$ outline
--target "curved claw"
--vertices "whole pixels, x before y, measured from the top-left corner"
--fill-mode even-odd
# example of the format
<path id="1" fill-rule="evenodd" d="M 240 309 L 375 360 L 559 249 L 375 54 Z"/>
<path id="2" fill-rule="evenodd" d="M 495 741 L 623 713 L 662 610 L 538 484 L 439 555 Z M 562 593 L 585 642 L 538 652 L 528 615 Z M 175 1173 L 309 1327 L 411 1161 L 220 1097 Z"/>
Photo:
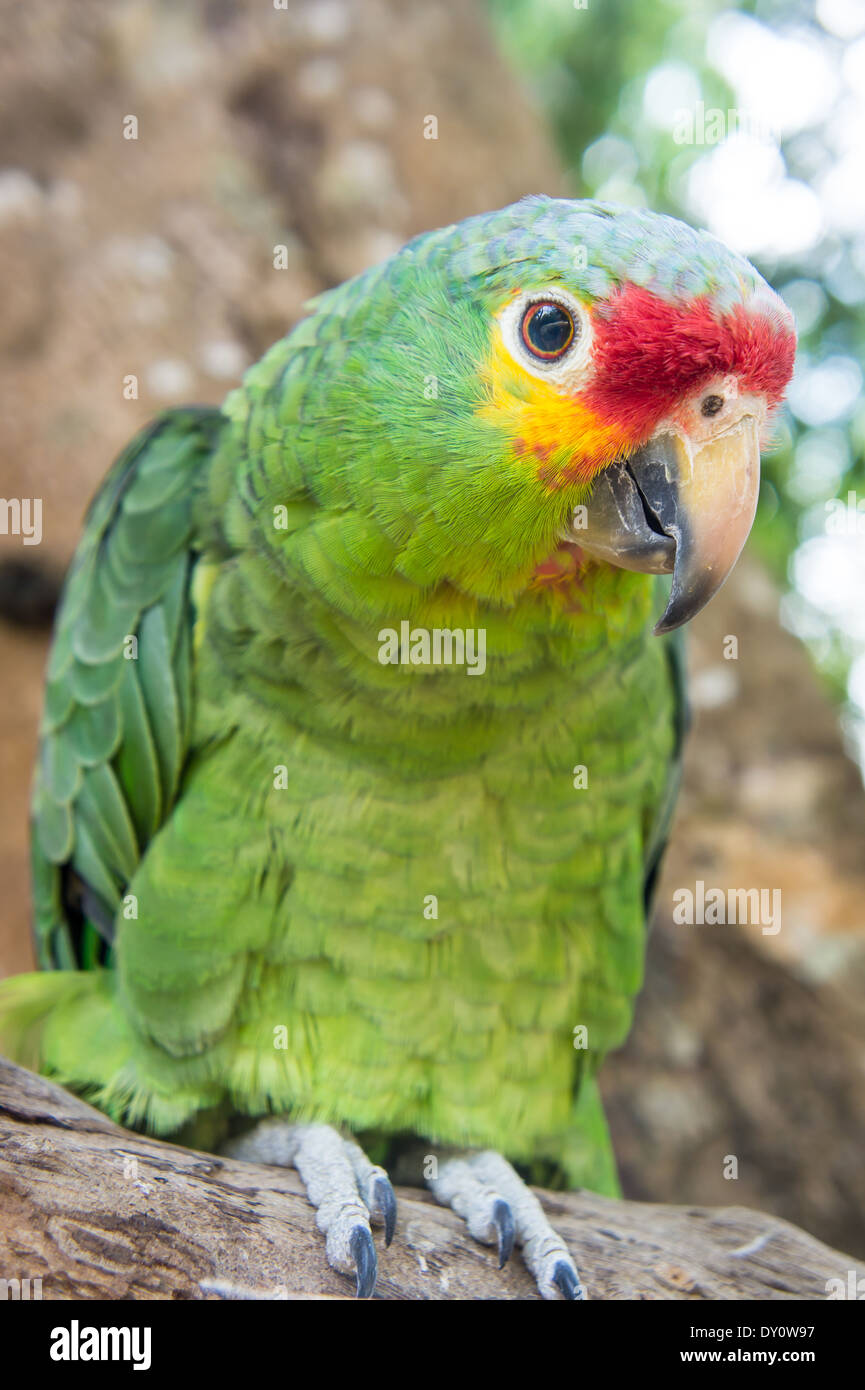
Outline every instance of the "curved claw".
<path id="1" fill-rule="evenodd" d="M 394 1234 L 397 1215 L 397 1204 L 395 1195 L 392 1185 L 386 1175 L 378 1175 L 373 1182 L 371 1211 L 383 1218 L 384 1226 L 384 1239 L 385 1247 L 389 1247 Z"/>
<path id="2" fill-rule="evenodd" d="M 572 1301 L 585 1301 L 585 1293 L 573 1265 L 562 1260 L 556 1262 L 552 1276 L 552 1282 L 557 1286 L 565 1300 Z"/>
<path id="3" fill-rule="evenodd" d="M 494 1204 L 491 1219 L 496 1231 L 498 1254 L 498 1267 L 502 1268 L 509 1258 L 513 1249 L 515 1237 L 515 1224 L 512 1210 L 508 1202 L 503 1199 L 497 1199 Z"/>
<path id="4" fill-rule="evenodd" d="M 355 1294 L 359 1298 L 370 1298 L 375 1288 L 377 1273 L 377 1260 L 371 1231 L 366 1226 L 356 1226 L 350 1235 L 349 1244 L 350 1251 L 355 1264 L 357 1285 Z"/>

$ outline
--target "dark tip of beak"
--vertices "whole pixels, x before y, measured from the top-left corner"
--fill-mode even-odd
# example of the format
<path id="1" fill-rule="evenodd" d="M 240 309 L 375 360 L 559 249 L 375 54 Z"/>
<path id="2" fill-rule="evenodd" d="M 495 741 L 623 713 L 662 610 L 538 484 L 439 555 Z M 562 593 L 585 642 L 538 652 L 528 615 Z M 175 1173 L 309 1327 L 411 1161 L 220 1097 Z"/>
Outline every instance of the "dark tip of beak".
<path id="1" fill-rule="evenodd" d="M 688 622 L 704 608 L 720 586 L 712 573 L 704 573 L 688 563 L 686 552 L 680 564 L 679 554 L 689 548 L 687 544 L 678 547 L 672 588 L 669 600 L 663 614 L 653 628 L 654 635 L 659 635 L 672 631 Z"/>
<path id="2" fill-rule="evenodd" d="M 662 616 L 653 628 L 653 635 L 660 636 L 673 631 L 687 622 L 691 616 L 690 612 L 680 616 L 675 610 L 671 612 L 671 606 L 669 603 Z"/>

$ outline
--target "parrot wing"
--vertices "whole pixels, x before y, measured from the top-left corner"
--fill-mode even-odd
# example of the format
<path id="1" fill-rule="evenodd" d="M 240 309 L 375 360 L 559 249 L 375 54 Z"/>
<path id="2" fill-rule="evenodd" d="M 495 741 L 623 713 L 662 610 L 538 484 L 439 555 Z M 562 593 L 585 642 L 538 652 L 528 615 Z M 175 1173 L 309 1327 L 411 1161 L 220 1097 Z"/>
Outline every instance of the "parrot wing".
<path id="1" fill-rule="evenodd" d="M 102 964 L 110 951 L 114 920 L 125 889 L 148 843 L 176 801 L 189 738 L 193 611 L 189 583 L 195 558 L 193 504 L 224 419 L 217 409 L 199 407 L 169 411 L 138 435 L 116 461 L 88 512 L 83 536 L 64 586 L 48 668 L 32 808 L 32 844 L 36 949 L 41 967 L 86 968 Z"/>
<path id="2" fill-rule="evenodd" d="M 663 859 L 669 839 L 682 780 L 684 744 L 691 722 L 690 709 L 687 698 L 686 673 L 686 651 L 683 631 L 679 629 L 660 639 L 664 642 L 669 666 L 673 704 L 674 745 L 663 792 L 647 832 L 644 881 L 644 898 L 647 928 L 652 924 L 656 891 Z"/>

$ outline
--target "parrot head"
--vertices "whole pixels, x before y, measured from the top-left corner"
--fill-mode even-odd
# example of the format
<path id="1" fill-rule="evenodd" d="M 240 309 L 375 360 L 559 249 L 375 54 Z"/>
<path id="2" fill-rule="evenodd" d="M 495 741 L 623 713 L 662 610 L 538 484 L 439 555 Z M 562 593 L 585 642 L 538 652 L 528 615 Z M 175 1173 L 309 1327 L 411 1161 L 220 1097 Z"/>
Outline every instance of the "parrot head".
<path id="1" fill-rule="evenodd" d="M 423 586 L 446 581 L 465 593 L 507 598 L 544 579 L 546 558 L 566 546 L 581 570 L 593 566 L 672 575 L 671 598 L 654 631 L 672 630 L 695 615 L 720 587 L 738 557 L 755 517 L 761 448 L 792 371 L 796 340 L 791 312 L 752 266 L 712 237 L 664 215 L 592 202 L 535 197 L 416 238 L 384 264 L 314 302 L 325 318 L 321 334 L 341 335 L 341 363 L 322 398 L 321 414 L 339 428 L 353 503 L 368 510 L 396 544 L 396 569 Z"/>
<path id="2" fill-rule="evenodd" d="M 576 507 L 570 535 L 587 557 L 637 572 L 673 574 L 671 596 L 655 632 L 670 630 L 689 620 L 708 602 L 730 572 L 750 531 L 757 505 L 761 444 L 792 372 L 796 345 L 792 313 L 753 268 L 714 239 L 675 220 L 640 211 L 595 204 L 546 200 L 534 205 L 540 234 L 535 263 L 513 263 L 488 300 L 494 320 L 486 369 L 490 398 L 485 417 L 505 421 L 512 451 L 533 463 L 538 481 L 553 493 L 582 482 L 592 484 L 585 503 Z"/>

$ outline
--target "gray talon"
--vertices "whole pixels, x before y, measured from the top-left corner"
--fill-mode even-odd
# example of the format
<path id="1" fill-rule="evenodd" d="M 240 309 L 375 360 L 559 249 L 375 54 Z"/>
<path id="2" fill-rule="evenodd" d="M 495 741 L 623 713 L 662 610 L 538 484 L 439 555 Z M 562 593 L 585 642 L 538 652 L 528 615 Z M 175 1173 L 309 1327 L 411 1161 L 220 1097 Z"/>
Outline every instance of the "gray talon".
<path id="1" fill-rule="evenodd" d="M 537 1197 L 503 1156 L 490 1150 L 447 1159 L 428 1181 L 436 1200 L 452 1209 L 465 1220 L 470 1234 L 481 1243 L 489 1245 L 497 1240 L 500 1269 L 516 1244 L 521 1247 L 523 1259 L 534 1277 L 541 1297 L 548 1300 L 583 1301 L 586 1295 L 565 1243 L 550 1224 Z"/>
<path id="2" fill-rule="evenodd" d="M 372 1203 L 371 1210 L 382 1216 L 384 1223 L 384 1239 L 385 1247 L 389 1247 L 394 1234 L 397 1215 L 397 1204 L 395 1194 L 389 1179 L 385 1176 L 377 1176 L 373 1184 Z"/>
<path id="3" fill-rule="evenodd" d="M 565 1300 L 572 1301 L 585 1301 L 585 1292 L 573 1266 L 561 1260 L 556 1263 L 552 1276 L 552 1282 L 557 1286 Z"/>
<path id="4" fill-rule="evenodd" d="M 245 1135 L 228 1143 L 225 1151 L 242 1160 L 294 1167 L 301 1177 L 306 1194 L 316 1213 L 316 1226 L 326 1237 L 327 1260 L 338 1273 L 356 1276 L 358 1298 L 369 1298 L 374 1292 L 377 1275 L 377 1261 L 369 1219 L 383 1224 L 386 1246 L 393 1237 L 396 1220 L 396 1198 L 388 1177 L 381 1167 L 373 1164 L 354 1140 L 344 1137 L 332 1127 L 323 1123 L 295 1124 L 276 1118 L 263 1121 Z"/>
<path id="5" fill-rule="evenodd" d="M 513 1249 L 515 1237 L 515 1224 L 513 1214 L 510 1206 L 504 1199 L 498 1199 L 494 1205 L 492 1215 L 492 1223 L 496 1229 L 498 1252 L 498 1267 L 502 1268 L 509 1258 Z"/>
<path id="6" fill-rule="evenodd" d="M 356 1297 L 361 1298 L 369 1298 L 375 1289 L 377 1274 L 377 1260 L 372 1236 L 368 1228 L 358 1225 L 351 1233 L 349 1241 L 349 1248 L 356 1267 Z"/>

